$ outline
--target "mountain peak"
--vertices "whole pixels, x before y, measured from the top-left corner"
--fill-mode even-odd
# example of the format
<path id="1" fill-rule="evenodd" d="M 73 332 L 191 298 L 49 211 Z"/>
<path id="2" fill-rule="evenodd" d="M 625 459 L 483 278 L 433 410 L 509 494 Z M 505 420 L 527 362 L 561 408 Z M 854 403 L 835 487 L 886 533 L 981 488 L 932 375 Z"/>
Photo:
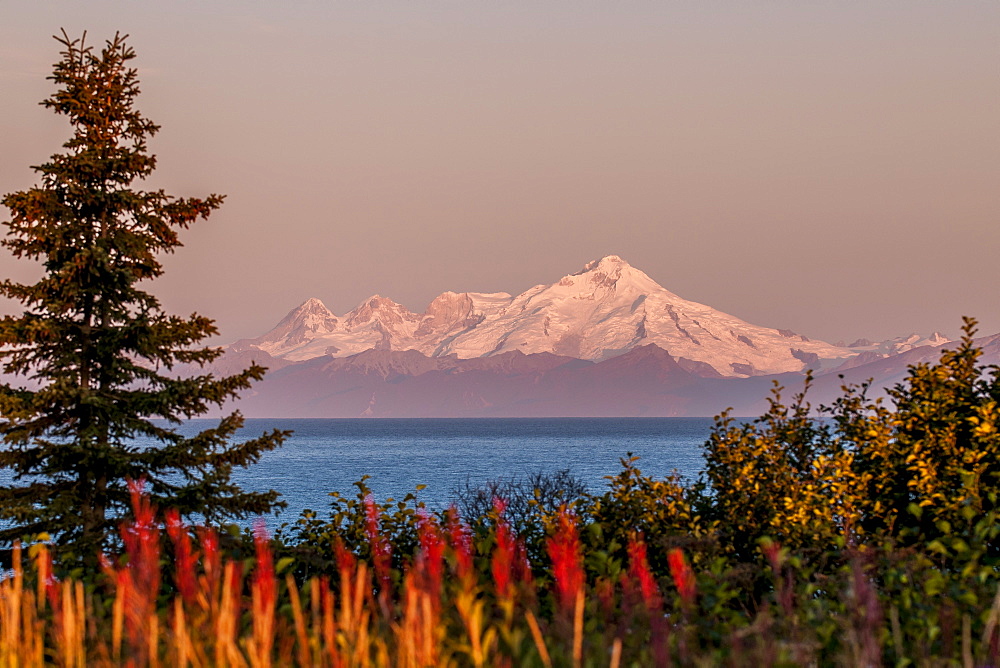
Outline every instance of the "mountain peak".
<path id="1" fill-rule="evenodd" d="M 618 255 L 608 255 L 598 259 L 587 263 L 580 272 L 574 275 L 580 275 L 594 271 L 600 271 L 609 272 L 620 271 L 625 268 L 632 269 L 631 265 Z"/>
<path id="2" fill-rule="evenodd" d="M 285 345 L 296 345 L 336 331 L 338 326 L 338 318 L 317 298 L 309 298 L 299 306 L 288 313 L 278 324 L 275 328 L 260 338 L 262 343 L 275 342 L 281 342 Z"/>
<path id="3" fill-rule="evenodd" d="M 405 321 L 416 321 L 418 317 L 403 306 L 388 298 L 375 294 L 345 316 L 347 328 L 356 327 L 372 321 L 378 321 L 383 325 L 391 328 Z"/>
<path id="4" fill-rule="evenodd" d="M 398 308 L 400 305 L 390 298 L 384 297 L 378 294 L 374 294 L 363 303 L 370 308 Z"/>
<path id="5" fill-rule="evenodd" d="M 287 324 L 308 322 L 310 326 L 314 326 L 322 322 L 331 321 L 336 322 L 336 317 L 325 305 L 320 299 L 312 297 L 308 299 L 296 308 L 292 309 L 278 325 L 280 327 Z"/>
<path id="6" fill-rule="evenodd" d="M 294 310 L 294 312 L 317 312 L 321 313 L 332 314 L 326 306 L 319 298 L 311 297 Z"/>
<path id="7" fill-rule="evenodd" d="M 293 360 L 329 356 L 341 357 L 367 350 L 417 350 L 426 355 L 465 358 L 490 357 L 516 351 L 525 354 L 545 352 L 596 361 L 617 357 L 643 345 L 654 344 L 675 360 L 683 358 L 688 366 L 708 367 L 725 376 L 797 371 L 817 360 L 829 360 L 827 367 L 853 352 L 797 336 L 790 332 L 759 327 L 674 294 L 618 255 L 609 254 L 587 263 L 582 270 L 547 285 L 538 285 L 515 297 L 502 293 L 445 292 L 434 299 L 422 314 L 415 314 L 388 298 L 374 294 L 341 318 L 331 315 L 317 298 L 308 300 L 275 330 L 257 340 L 257 345 L 273 355 Z M 656 353 L 651 349 L 636 355 Z"/>
<path id="8" fill-rule="evenodd" d="M 581 271 L 563 278 L 559 285 L 565 287 L 575 285 L 588 291 L 596 289 L 606 289 L 616 292 L 627 291 L 642 294 L 657 292 L 663 292 L 672 295 L 642 271 L 634 267 L 617 255 L 608 255 L 601 258 L 587 263 Z"/>

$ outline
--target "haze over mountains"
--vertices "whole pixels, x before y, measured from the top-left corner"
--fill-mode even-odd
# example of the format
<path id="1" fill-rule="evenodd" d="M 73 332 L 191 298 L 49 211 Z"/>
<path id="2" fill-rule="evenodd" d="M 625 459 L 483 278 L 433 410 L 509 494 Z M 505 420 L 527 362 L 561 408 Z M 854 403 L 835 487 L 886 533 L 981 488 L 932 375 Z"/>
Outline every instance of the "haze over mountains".
<path id="1" fill-rule="evenodd" d="M 738 416 L 759 414 L 774 379 L 791 388 L 799 387 L 806 369 L 818 375 L 813 400 L 830 401 L 839 391 L 842 375 L 857 382 L 873 378 L 897 383 L 913 360 L 934 360 L 949 340 L 939 334 L 906 336 L 882 342 L 858 340 L 846 345 L 811 340 L 792 331 L 755 325 L 672 293 L 618 256 L 608 255 L 551 284 L 536 286 L 515 297 L 505 293 L 446 292 L 434 299 L 420 315 L 376 294 L 342 317 L 331 312 L 319 299 L 310 299 L 291 311 L 267 334 L 231 344 L 212 370 L 227 373 L 254 361 L 269 367 L 269 374 L 237 403 L 246 415 L 263 417 L 626 416 L 712 415 L 731 405 Z M 988 353 L 1000 359 L 1000 337 L 987 337 Z"/>

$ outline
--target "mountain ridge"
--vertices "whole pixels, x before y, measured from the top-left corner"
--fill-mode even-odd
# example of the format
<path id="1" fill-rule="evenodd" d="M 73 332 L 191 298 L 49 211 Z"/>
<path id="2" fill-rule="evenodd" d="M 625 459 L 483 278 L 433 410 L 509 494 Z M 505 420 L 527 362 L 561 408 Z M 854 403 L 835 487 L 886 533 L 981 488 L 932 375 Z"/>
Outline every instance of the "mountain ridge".
<path id="1" fill-rule="evenodd" d="M 286 418 L 555 417 L 709 417 L 728 409 L 734 418 L 762 415 L 776 383 L 784 388 L 785 398 L 802 390 L 806 375 L 795 372 L 741 378 L 709 377 L 688 370 L 655 344 L 647 344 L 615 357 L 597 362 L 546 353 L 505 352 L 494 356 L 466 359 L 452 355 L 431 357 L 417 351 L 368 350 L 344 357 L 323 356 L 297 362 L 274 358 L 257 348 L 228 349 L 209 371 L 241 369 L 252 361 L 271 367 L 264 379 L 223 408 L 221 414 L 236 407 L 249 417 Z M 806 399 L 814 406 L 829 405 L 842 394 L 842 385 L 872 382 L 868 397 L 885 396 L 887 388 L 904 379 L 911 365 L 937 361 L 942 347 L 924 346 L 862 364 L 842 372 L 829 371 L 815 377 Z M 987 364 L 1000 362 L 1000 334 L 975 339 Z"/>
<path id="2" fill-rule="evenodd" d="M 786 329 L 761 327 L 674 294 L 615 254 L 586 263 L 583 268 L 550 284 L 539 284 L 515 296 L 506 293 L 446 292 L 433 299 L 424 313 L 418 314 L 383 296 L 373 295 L 344 316 L 336 316 L 316 297 L 291 310 L 272 330 L 255 339 L 243 339 L 231 345 L 235 348 L 255 347 L 276 358 L 297 362 L 322 356 L 343 357 L 370 349 L 402 351 L 415 350 L 429 357 L 455 356 L 461 359 L 488 357 L 516 350 L 529 354 L 542 352 L 600 362 L 652 343 L 667 352 L 683 367 L 705 376 L 742 377 L 838 368 L 865 351 L 879 356 L 897 352 L 875 343 L 853 348 L 810 339 Z"/>

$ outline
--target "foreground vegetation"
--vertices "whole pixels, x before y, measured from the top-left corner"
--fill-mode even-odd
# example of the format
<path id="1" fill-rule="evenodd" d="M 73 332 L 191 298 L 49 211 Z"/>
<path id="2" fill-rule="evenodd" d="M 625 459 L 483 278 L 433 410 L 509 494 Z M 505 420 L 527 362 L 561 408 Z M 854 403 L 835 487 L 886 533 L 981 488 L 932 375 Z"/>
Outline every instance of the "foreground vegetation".
<path id="1" fill-rule="evenodd" d="M 818 420 L 801 394 L 786 407 L 776 390 L 769 413 L 747 424 L 720 417 L 706 448 L 706 475 L 696 483 L 644 475 L 630 458 L 602 494 L 589 494 L 564 474 L 464 491 L 460 510 L 430 514 L 412 498 L 376 504 L 362 479 L 355 497 L 334 496 L 327 518 L 309 511 L 268 540 L 263 528 L 244 536 L 185 527 L 174 510 L 160 522 L 138 484 L 133 484 L 133 518 L 120 530 L 121 557 L 103 560 L 100 574 L 53 562 L 44 541 L 14 552 L 13 574 L 0 584 L 0 665 L 266 665 L 397 666 L 911 665 L 1000 666 L 1000 628 L 997 405 L 1000 389 L 997 369 L 981 367 L 970 320 L 961 346 L 943 353 L 939 364 L 914 367 L 886 404 L 866 399 L 865 388 L 851 389 Z"/>
<path id="2" fill-rule="evenodd" d="M 0 484 L 0 546 L 27 533 L 48 532 L 61 561 L 73 558 L 96 569 L 96 554 L 111 545 L 118 519 L 130 505 L 126 479 L 144 477 L 151 497 L 189 517 L 196 515 L 218 522 L 268 513 L 281 506 L 277 492 L 247 492 L 233 482 L 233 470 L 255 464 L 263 454 L 280 446 L 287 434 L 278 430 L 238 443 L 233 438 L 244 422 L 237 412 L 191 438 L 179 435 L 173 425 L 219 407 L 262 378 L 266 369 L 256 364 L 226 377 L 196 371 L 223 353 L 202 343 L 217 332 L 212 320 L 196 314 L 185 317 L 169 314 L 144 284 L 164 274 L 161 257 L 182 245 L 178 234 L 222 205 L 223 196 L 177 197 L 144 187 L 157 166 L 147 143 L 160 129 L 135 107 L 140 88 L 133 50 L 119 33 L 99 50 L 62 32 L 60 57 L 49 78 L 57 88 L 41 104 L 67 120 L 73 132 L 61 151 L 33 169 L 41 180 L 35 186 L 0 197 L 11 216 L 0 244 L 13 258 L 39 265 L 33 284 L 0 279 L 0 296 L 22 304 L 22 314 L 0 316 L 0 469 L 7 473 Z M 139 448 L 138 438 L 157 445 Z"/>
<path id="3" fill-rule="evenodd" d="M 980 365 L 970 320 L 961 345 L 933 365 L 916 366 L 884 403 L 853 387 L 817 417 L 802 393 L 786 406 L 776 388 L 768 413 L 750 424 L 720 416 L 705 451 L 705 474 L 698 482 L 644 475 L 630 457 L 602 494 L 590 494 L 567 474 L 534 477 L 527 484 L 504 481 L 461 493 L 461 510 L 432 514 L 409 497 L 376 505 L 362 479 L 355 498 L 334 494 L 328 517 L 309 511 L 270 540 L 262 527 L 248 535 L 185 526 L 182 517 L 236 518 L 277 508 L 277 492 L 244 492 L 231 481 L 232 468 L 249 466 L 287 436 L 278 430 L 243 443 L 230 443 L 242 420 L 237 413 L 190 439 L 157 425 L 153 416 L 177 423 L 225 402 L 265 373 L 257 364 L 228 378 L 175 376 L 175 365 L 209 363 L 220 351 L 197 345 L 215 331 L 210 319 L 169 316 L 138 284 L 163 273 L 157 255 L 179 247 L 177 233 L 221 205 L 222 197 L 182 198 L 131 188 L 155 169 L 145 143 L 158 129 L 132 106 L 139 91 L 133 52 L 118 35 L 99 53 L 63 34 L 63 56 L 52 72 L 57 91 L 42 103 L 70 120 L 74 132 L 62 153 L 40 167 L 41 185 L 2 198 L 13 215 L 3 245 L 17 257 L 41 262 L 45 275 L 34 285 L 0 281 L 0 294 L 24 303 L 23 315 L 0 318 L 0 355 L 3 371 L 32 381 L 32 387 L 0 384 L 0 466 L 14 475 L 0 490 L 0 547 L 19 537 L 0 580 L 0 665 L 347 666 L 1000 665 L 1000 526 L 997 521 L 1000 486 L 1000 374 Z M 138 435 L 158 440 L 159 448 L 136 449 Z"/>

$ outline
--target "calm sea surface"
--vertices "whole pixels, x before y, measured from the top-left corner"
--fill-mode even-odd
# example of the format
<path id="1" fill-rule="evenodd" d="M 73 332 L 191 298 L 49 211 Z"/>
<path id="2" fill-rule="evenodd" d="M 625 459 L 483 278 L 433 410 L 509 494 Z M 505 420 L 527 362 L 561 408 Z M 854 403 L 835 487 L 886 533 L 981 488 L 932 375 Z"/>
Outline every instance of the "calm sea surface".
<path id="1" fill-rule="evenodd" d="M 332 490 L 351 497 L 357 492 L 352 484 L 366 474 L 371 476 L 367 483 L 379 501 L 391 497 L 399 500 L 422 484 L 427 486 L 416 495 L 431 508 L 445 508 L 454 498 L 454 491 L 468 480 L 475 485 L 494 479 L 567 469 L 596 493 L 605 489 L 605 477 L 621 472 L 620 460 L 630 452 L 641 458 L 637 465 L 646 473 L 660 478 L 675 470 L 692 479 L 703 469 L 702 448 L 713 422 L 707 418 L 550 418 L 546 419 L 248 419 L 239 437 L 251 438 L 271 429 L 294 430 L 282 448 L 264 455 L 260 463 L 234 472 L 234 479 L 243 489 L 261 491 L 276 489 L 289 507 L 271 525 L 294 521 L 306 507 L 326 516 Z M 178 429 L 187 436 L 217 425 L 216 419 L 188 421 Z M 0 470 L 0 484 L 10 482 L 10 470 Z"/>
<path id="2" fill-rule="evenodd" d="M 630 452 L 642 458 L 637 465 L 646 473 L 661 477 L 675 470 L 693 479 L 703 469 L 702 448 L 713 422 L 708 418 L 590 419 L 249 419 L 242 434 L 248 437 L 274 428 L 295 430 L 282 449 L 266 454 L 259 464 L 235 474 L 244 489 L 279 491 L 289 506 L 278 521 L 293 521 L 305 507 L 325 513 L 331 490 L 354 496 L 354 482 L 366 474 L 372 477 L 367 482 L 379 500 L 392 496 L 398 500 L 421 484 L 427 485 L 417 496 L 431 507 L 445 507 L 453 498 L 453 491 L 468 479 L 474 484 L 501 477 L 524 476 L 537 471 L 552 472 L 567 468 L 593 491 L 601 491 L 607 483 L 605 477 L 621 471 L 620 459 Z M 183 430 L 193 432 L 215 422 L 198 420 L 185 424 Z"/>

